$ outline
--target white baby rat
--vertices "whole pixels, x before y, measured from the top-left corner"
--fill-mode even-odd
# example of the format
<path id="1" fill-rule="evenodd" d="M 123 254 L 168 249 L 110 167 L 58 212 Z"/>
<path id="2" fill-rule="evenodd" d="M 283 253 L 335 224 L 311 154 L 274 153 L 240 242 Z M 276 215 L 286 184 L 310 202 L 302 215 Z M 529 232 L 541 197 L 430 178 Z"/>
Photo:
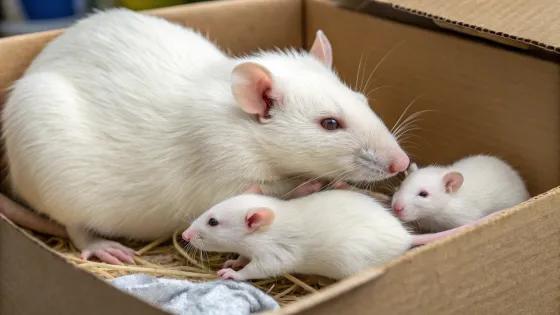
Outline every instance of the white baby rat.
<path id="1" fill-rule="evenodd" d="M 132 250 L 99 236 L 149 240 L 170 235 L 189 218 L 193 218 L 215 203 L 240 193 L 251 184 L 260 183 L 268 194 L 283 198 L 301 183 L 301 177 L 373 182 L 387 178 L 408 168 L 409 159 L 379 117 L 371 110 L 365 97 L 346 86 L 332 70 L 332 48 L 325 35 L 319 30 L 309 53 L 294 50 L 263 52 L 232 59 L 208 40 L 192 30 L 159 18 L 123 9 L 112 9 L 81 20 L 47 45 L 12 88 L 2 114 L 3 132 L 11 182 L 16 194 L 33 208 L 66 226 L 69 236 L 84 258 L 95 256 L 109 263 L 131 262 Z"/>
<path id="2" fill-rule="evenodd" d="M 283 200 L 263 195 L 258 186 L 253 186 L 243 194 L 226 200 L 216 205 L 198 217 L 182 235 L 183 239 L 200 250 L 219 252 L 231 252 L 241 254 L 237 260 L 227 261 L 218 273 L 224 279 L 244 280 L 273 277 L 288 273 L 310 274 L 339 279 L 355 274 L 369 268 L 381 265 L 401 255 L 415 245 L 421 245 L 438 240 L 459 230 L 459 229 L 434 234 L 412 235 L 399 220 L 392 215 L 388 209 L 371 197 L 358 192 L 347 190 L 332 190 L 319 192 L 297 199 Z M 238 272 L 230 268 L 245 267 Z"/>
<path id="3" fill-rule="evenodd" d="M 421 229 L 435 232 L 458 227 L 476 220 L 494 212 L 512 207 L 529 199 L 530 195 L 520 175 L 509 165 L 499 158 L 487 155 L 474 155 L 459 160 L 448 166 L 430 166 L 419 169 L 413 162 L 409 168 L 409 173 L 393 196 L 392 201 L 392 208 L 395 215 L 405 222 L 417 221 Z"/>

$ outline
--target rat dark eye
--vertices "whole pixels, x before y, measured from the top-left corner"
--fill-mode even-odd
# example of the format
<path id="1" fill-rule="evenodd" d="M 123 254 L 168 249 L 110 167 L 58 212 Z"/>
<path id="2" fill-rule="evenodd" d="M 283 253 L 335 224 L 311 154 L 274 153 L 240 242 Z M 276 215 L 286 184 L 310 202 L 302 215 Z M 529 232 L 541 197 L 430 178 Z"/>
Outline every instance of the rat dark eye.
<path id="1" fill-rule="evenodd" d="M 213 218 L 210 218 L 208 221 L 208 225 L 211 226 L 217 226 L 219 224 L 217 220 Z"/>
<path id="2" fill-rule="evenodd" d="M 429 195 L 428 192 L 424 191 L 420 191 L 418 194 L 418 196 L 423 197 L 421 198 L 425 198 Z"/>
<path id="3" fill-rule="evenodd" d="M 322 120 L 321 125 L 324 129 L 331 131 L 334 130 L 341 128 L 340 124 L 339 123 L 336 119 L 331 118 L 327 118 L 327 119 Z"/>

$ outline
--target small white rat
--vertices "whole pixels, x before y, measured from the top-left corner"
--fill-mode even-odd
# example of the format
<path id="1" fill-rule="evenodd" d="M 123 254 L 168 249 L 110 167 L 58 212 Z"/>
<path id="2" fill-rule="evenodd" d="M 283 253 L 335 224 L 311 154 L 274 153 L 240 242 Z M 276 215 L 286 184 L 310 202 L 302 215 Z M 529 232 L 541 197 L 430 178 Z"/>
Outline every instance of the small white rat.
<path id="1" fill-rule="evenodd" d="M 109 263 L 131 262 L 132 250 L 100 236 L 149 240 L 170 235 L 189 218 L 193 218 L 215 203 L 240 193 L 251 184 L 260 183 L 267 194 L 288 198 L 304 178 L 374 182 L 390 177 L 408 168 L 409 159 L 382 121 L 370 108 L 365 97 L 346 86 L 332 70 L 332 49 L 327 37 L 319 30 L 309 52 L 291 50 L 264 52 L 231 59 L 206 38 L 191 30 L 165 20 L 124 9 L 113 9 L 94 14 L 78 22 L 48 44 L 12 88 L 2 114 L 2 125 L 11 183 L 17 195 L 33 208 L 66 226 L 69 236 L 84 258 L 95 256 Z M 316 183 L 311 183 L 306 192 L 317 190 Z"/>
<path id="2" fill-rule="evenodd" d="M 521 177 L 512 167 L 502 160 L 496 157 L 487 155 L 474 155 L 459 160 L 448 166 L 430 166 L 419 169 L 415 163 L 410 164 L 409 173 L 393 196 L 392 201 L 392 208 L 395 215 L 405 222 L 417 221 L 420 228 L 429 231 L 436 232 L 461 226 L 470 223 L 491 213 L 512 207 L 529 199 L 530 195 Z"/>
<path id="3" fill-rule="evenodd" d="M 227 261 L 218 273 L 223 279 L 246 280 L 272 277 L 292 272 L 302 274 L 320 275 L 334 279 L 340 279 L 357 273 L 369 268 L 383 264 L 401 255 L 413 246 L 434 242 L 463 228 L 432 234 L 414 235 L 380 203 L 365 194 L 348 190 L 333 190 L 320 192 L 296 199 L 283 200 L 263 195 L 258 186 L 253 186 L 243 194 L 226 200 L 214 206 L 197 218 L 182 235 L 183 239 L 200 250 L 219 252 L 231 252 L 240 254 L 239 259 Z M 244 267 L 239 272 L 231 268 Z"/>

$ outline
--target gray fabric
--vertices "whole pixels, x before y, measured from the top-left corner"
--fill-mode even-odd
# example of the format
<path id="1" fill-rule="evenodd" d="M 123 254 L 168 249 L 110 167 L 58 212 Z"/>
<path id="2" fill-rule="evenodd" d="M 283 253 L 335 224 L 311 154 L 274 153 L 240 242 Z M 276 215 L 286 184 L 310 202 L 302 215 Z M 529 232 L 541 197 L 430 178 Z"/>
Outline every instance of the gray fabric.
<path id="1" fill-rule="evenodd" d="M 196 283 L 185 280 L 158 278 L 143 274 L 132 274 L 107 281 L 117 288 L 148 302 L 158 306 L 171 313 L 178 315 L 188 314 L 193 315 L 245 315 L 279 308 L 277 302 L 270 296 L 258 289 L 247 283 L 229 280 L 220 280 L 208 282 Z"/>

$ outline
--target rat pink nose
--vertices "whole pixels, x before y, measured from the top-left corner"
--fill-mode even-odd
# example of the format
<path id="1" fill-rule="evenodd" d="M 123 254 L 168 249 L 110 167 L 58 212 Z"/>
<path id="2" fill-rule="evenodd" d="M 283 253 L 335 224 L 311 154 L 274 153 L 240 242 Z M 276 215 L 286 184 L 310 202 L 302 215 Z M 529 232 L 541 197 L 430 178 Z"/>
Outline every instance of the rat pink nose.
<path id="1" fill-rule="evenodd" d="M 404 204 L 402 202 L 398 201 L 394 203 L 392 207 L 393 211 L 397 217 L 401 217 L 404 210 Z"/>
<path id="2" fill-rule="evenodd" d="M 191 239 L 192 235 L 189 230 L 185 230 L 187 231 L 183 232 L 182 237 L 185 241 L 189 242 Z"/>
<path id="3" fill-rule="evenodd" d="M 394 152 L 392 155 L 393 156 L 393 160 L 389 166 L 388 170 L 391 174 L 395 173 L 404 172 L 408 167 L 410 163 L 410 159 L 409 158 L 403 151 L 399 150 Z"/>

